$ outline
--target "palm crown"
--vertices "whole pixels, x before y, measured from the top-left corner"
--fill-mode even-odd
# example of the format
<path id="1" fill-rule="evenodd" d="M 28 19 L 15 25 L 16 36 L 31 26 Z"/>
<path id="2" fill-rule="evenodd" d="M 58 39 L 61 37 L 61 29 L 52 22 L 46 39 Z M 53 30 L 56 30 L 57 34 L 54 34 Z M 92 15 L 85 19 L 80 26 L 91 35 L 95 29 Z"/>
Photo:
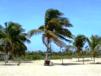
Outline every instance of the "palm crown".
<path id="1" fill-rule="evenodd" d="M 28 34 L 24 33 L 24 29 L 20 27 L 22 26 L 21 25 L 17 23 L 11 22 L 7 22 L 6 24 L 5 22 L 5 27 L 1 26 L 0 29 L 0 38 L 1 42 L 0 46 L 3 46 L 1 49 L 7 53 L 9 52 L 10 53 L 13 55 L 20 55 L 25 53 L 25 50 L 27 50 L 27 48 L 24 43 L 26 41 L 30 41 L 27 39 L 27 35 Z"/>
<path id="2" fill-rule="evenodd" d="M 62 41 L 61 40 L 61 39 L 67 41 L 71 41 L 67 38 L 72 38 L 72 34 L 68 29 L 67 27 L 72 27 L 72 26 L 67 18 L 61 16 L 63 15 L 59 10 L 53 9 L 48 9 L 45 14 L 45 24 L 41 26 L 36 30 L 36 29 L 30 31 L 30 36 L 32 36 L 34 34 L 38 33 L 43 32 L 43 37 L 42 38 L 43 42 L 46 46 L 48 49 L 48 43 L 49 45 L 50 41 L 54 41 L 57 45 L 61 47 L 65 47 L 67 45 Z"/>

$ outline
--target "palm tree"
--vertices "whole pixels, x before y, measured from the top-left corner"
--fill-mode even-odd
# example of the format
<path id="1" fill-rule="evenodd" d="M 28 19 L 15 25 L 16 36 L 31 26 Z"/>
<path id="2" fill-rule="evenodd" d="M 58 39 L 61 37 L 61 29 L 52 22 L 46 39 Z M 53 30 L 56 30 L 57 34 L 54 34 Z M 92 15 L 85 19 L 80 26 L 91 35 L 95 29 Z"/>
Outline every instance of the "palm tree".
<path id="1" fill-rule="evenodd" d="M 80 54 L 84 52 L 81 52 L 84 45 L 88 40 L 88 38 L 83 35 L 79 35 L 75 38 L 74 42 L 74 46 L 77 48 L 78 60 L 79 62 L 79 57 L 82 55 Z"/>
<path id="2" fill-rule="evenodd" d="M 27 37 L 27 35 L 24 31 L 24 30 L 21 26 L 20 24 L 12 22 L 6 22 L 5 25 L 5 27 L 1 26 L 0 29 L 0 39 L 1 43 L 0 46 L 4 46 L 2 48 L 4 53 L 5 52 L 7 55 L 9 53 L 13 56 L 20 56 L 26 52 L 24 51 L 28 49 L 27 48 L 25 44 L 24 43 L 24 42 L 29 41 Z"/>
<path id="3" fill-rule="evenodd" d="M 61 42 L 61 39 L 67 41 L 71 42 L 70 41 L 68 38 L 72 38 L 72 34 L 71 33 L 68 29 L 68 27 L 72 27 L 72 26 L 67 18 L 61 16 L 63 15 L 59 10 L 55 9 L 48 9 L 45 14 L 45 24 L 41 26 L 37 29 L 34 29 L 30 31 L 30 36 L 34 35 L 34 34 L 42 32 L 42 40 L 44 44 L 47 48 L 47 51 L 45 61 L 45 65 L 47 65 L 47 62 L 50 62 L 49 57 L 48 59 L 49 55 L 48 55 L 51 51 L 51 41 L 52 41 L 57 45 L 62 48 L 63 47 L 67 46 L 66 45 L 62 40 Z"/>
<path id="4" fill-rule="evenodd" d="M 96 35 L 92 35 L 89 41 L 90 43 L 91 54 L 94 59 L 94 64 L 95 62 L 95 58 L 97 54 L 97 50 L 96 49 L 97 45 L 101 44 L 101 37 L 100 37 Z"/>

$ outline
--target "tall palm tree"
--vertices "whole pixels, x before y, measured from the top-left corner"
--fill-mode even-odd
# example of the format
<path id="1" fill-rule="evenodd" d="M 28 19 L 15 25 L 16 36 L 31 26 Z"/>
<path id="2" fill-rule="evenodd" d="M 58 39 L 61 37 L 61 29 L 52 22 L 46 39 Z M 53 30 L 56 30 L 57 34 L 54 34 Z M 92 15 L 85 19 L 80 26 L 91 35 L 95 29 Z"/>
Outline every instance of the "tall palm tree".
<path id="1" fill-rule="evenodd" d="M 89 41 L 90 43 L 91 54 L 94 59 L 94 64 L 95 62 L 95 58 L 97 54 L 96 46 L 97 47 L 100 43 L 101 45 L 101 37 L 96 35 L 92 35 Z"/>
<path id="2" fill-rule="evenodd" d="M 20 24 L 12 22 L 6 22 L 4 27 L 2 26 L 0 26 L 0 42 L 1 42 L 0 46 L 4 46 L 2 48 L 4 53 L 5 52 L 7 55 L 9 53 L 13 56 L 18 56 L 19 54 L 19 56 L 25 53 L 25 50 L 27 50 L 27 48 L 25 44 L 24 43 L 24 42 L 29 41 L 27 37 L 27 35 L 24 31 L 24 30 L 21 26 Z"/>
<path id="3" fill-rule="evenodd" d="M 74 40 L 74 45 L 77 49 L 77 51 L 76 51 L 78 55 L 78 62 L 79 60 L 80 55 L 81 57 L 82 49 L 84 45 L 88 40 L 88 38 L 83 35 L 78 35 Z"/>
<path id="4" fill-rule="evenodd" d="M 59 10 L 55 9 L 48 9 L 45 14 L 45 21 L 44 25 L 40 26 L 38 29 L 34 29 L 30 31 L 30 36 L 31 36 L 37 33 L 43 32 L 42 35 L 42 40 L 44 44 L 47 48 L 47 55 L 45 56 L 47 56 L 45 61 L 45 65 L 47 65 L 47 62 L 51 62 L 50 61 L 48 57 L 48 53 L 52 52 L 51 51 L 51 46 L 50 42 L 52 41 L 57 45 L 62 48 L 63 47 L 67 46 L 66 45 L 62 40 L 61 42 L 61 39 L 67 41 L 71 42 L 70 41 L 69 38 L 72 38 L 72 34 L 71 33 L 68 29 L 68 27 L 72 27 L 72 26 L 67 18 L 63 17 L 63 15 Z"/>

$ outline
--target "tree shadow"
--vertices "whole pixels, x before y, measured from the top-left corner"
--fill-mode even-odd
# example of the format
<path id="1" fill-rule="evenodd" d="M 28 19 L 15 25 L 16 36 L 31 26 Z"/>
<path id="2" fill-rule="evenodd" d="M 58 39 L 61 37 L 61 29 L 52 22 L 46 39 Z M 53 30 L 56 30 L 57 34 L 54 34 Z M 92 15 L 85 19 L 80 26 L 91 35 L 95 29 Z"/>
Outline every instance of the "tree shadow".
<path id="1" fill-rule="evenodd" d="M 21 61 L 21 63 L 34 63 L 31 61 Z"/>
<path id="2" fill-rule="evenodd" d="M 0 64 L 0 66 L 17 66 L 17 64 L 8 63 L 6 64 Z"/>
<path id="3" fill-rule="evenodd" d="M 93 62 L 89 64 L 101 64 L 101 62 L 94 62 L 96 63 Z"/>
<path id="4" fill-rule="evenodd" d="M 78 61 L 78 60 L 74 62 L 83 62 L 83 61 L 86 62 L 91 61 L 95 61 L 93 60 L 88 59 L 84 60 L 80 60 Z"/>
<path id="5" fill-rule="evenodd" d="M 65 66 L 72 65 L 83 65 L 80 63 L 53 63 L 54 67 L 56 65 L 61 65 Z"/>
<path id="6" fill-rule="evenodd" d="M 21 62 L 15 61 L 9 61 L 9 62 L 5 64 L 5 62 L 0 64 L 0 66 L 18 66 L 23 63 L 34 63 L 31 61 L 19 61 Z"/>

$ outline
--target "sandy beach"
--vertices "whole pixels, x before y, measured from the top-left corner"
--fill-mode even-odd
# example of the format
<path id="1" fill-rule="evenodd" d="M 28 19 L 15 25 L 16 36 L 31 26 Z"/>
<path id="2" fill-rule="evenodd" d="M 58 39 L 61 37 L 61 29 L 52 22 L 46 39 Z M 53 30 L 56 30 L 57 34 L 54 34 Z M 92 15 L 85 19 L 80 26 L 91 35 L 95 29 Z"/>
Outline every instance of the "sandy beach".
<path id="1" fill-rule="evenodd" d="M 71 59 L 65 59 L 64 61 L 64 65 L 61 65 L 61 60 L 52 60 L 52 61 L 54 65 L 52 66 L 45 66 L 43 65 L 44 61 L 43 60 L 39 60 L 28 62 L 24 63 L 26 62 L 21 63 L 21 65 L 19 66 L 15 65 L 17 64 L 13 62 L 10 62 L 6 65 L 4 65 L 4 62 L 0 62 L 0 76 L 101 76 L 101 64 L 90 64 L 94 62 L 89 60 L 91 59 L 90 58 L 88 59 L 84 59 L 86 60 L 84 65 L 82 62 L 77 62 L 77 59 L 73 59 L 75 58 Z M 97 62 L 101 62 L 101 58 L 97 58 L 96 61 Z"/>

